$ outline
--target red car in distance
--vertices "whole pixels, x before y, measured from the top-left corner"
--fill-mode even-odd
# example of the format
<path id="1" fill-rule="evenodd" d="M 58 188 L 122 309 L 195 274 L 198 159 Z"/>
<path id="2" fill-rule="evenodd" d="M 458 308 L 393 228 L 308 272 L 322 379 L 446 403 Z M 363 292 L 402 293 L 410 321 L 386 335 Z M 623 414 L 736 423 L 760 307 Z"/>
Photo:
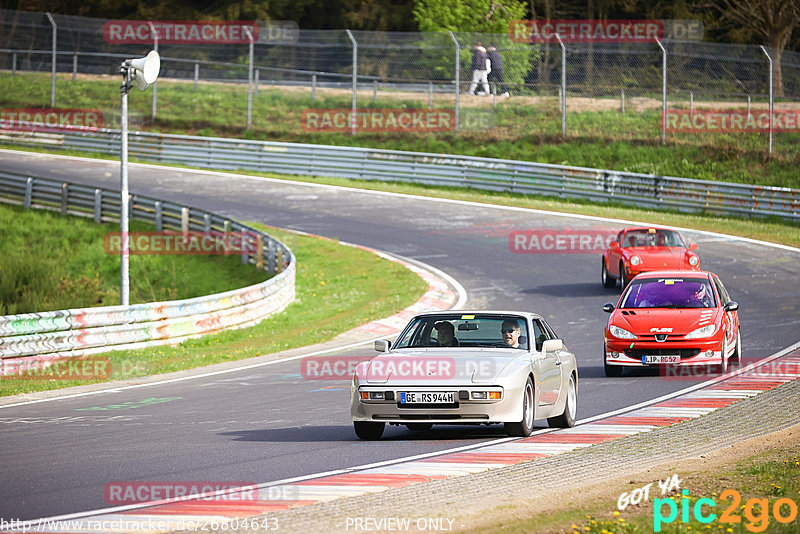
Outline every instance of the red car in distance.
<path id="1" fill-rule="evenodd" d="M 603 286 L 607 288 L 614 287 L 618 279 L 623 289 L 627 286 L 630 280 L 640 273 L 659 270 L 700 271 L 700 258 L 693 251 L 697 249 L 697 244 L 688 245 L 681 235 L 673 230 L 651 227 L 635 227 L 621 230 L 603 254 L 601 277 Z"/>
<path id="2" fill-rule="evenodd" d="M 621 377 L 624 368 L 639 368 L 665 365 L 684 366 L 706 366 L 727 372 L 729 361 L 741 361 L 741 337 L 737 302 L 733 301 L 718 276 L 709 272 L 659 271 L 637 275 L 623 292 L 616 306 L 609 302 L 603 306 L 603 310 L 611 314 L 605 330 L 604 347 L 604 366 L 606 377 Z"/>

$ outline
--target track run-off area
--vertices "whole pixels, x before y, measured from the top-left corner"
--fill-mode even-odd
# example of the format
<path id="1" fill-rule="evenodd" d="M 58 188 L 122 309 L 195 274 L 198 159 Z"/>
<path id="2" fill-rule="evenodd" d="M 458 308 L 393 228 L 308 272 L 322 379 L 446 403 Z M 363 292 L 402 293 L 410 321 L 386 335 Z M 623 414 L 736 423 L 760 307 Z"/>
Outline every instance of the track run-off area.
<path id="1" fill-rule="evenodd" d="M 109 483 L 124 481 L 212 481 L 247 484 L 261 484 L 304 479 L 322 473 L 342 473 L 358 466 L 390 464 L 396 460 L 508 443 L 502 427 L 436 427 L 426 432 L 412 432 L 403 427 L 388 427 L 380 442 L 361 442 L 355 436 L 349 414 L 349 381 L 307 380 L 301 373 L 302 356 L 255 367 L 241 361 L 242 369 L 207 374 L 180 381 L 158 381 L 136 388 L 119 387 L 90 395 L 55 397 L 43 402 L 28 402 L 17 396 L 12 405 L 0 406 L 3 457 L 0 478 L 0 517 L 30 520 L 111 508 L 104 490 Z M 247 222 L 257 222 L 341 240 L 424 263 L 454 278 L 467 291 L 466 309 L 530 310 L 542 314 L 579 360 L 578 421 L 616 413 L 699 385 L 696 379 L 676 379 L 649 372 L 627 373 L 621 378 L 605 378 L 602 359 L 603 329 L 608 318 L 601 305 L 618 299 L 620 288 L 604 289 L 600 281 L 600 252 L 549 250 L 523 254 L 513 246 L 513 233 L 533 232 L 537 235 L 607 235 L 639 221 L 622 221 L 267 178 L 142 164 L 130 164 L 130 191 L 177 202 Z M 749 362 L 774 355 L 800 341 L 800 249 L 685 229 L 681 232 L 698 246 L 703 268 L 717 273 L 740 306 L 744 358 Z M 119 162 L 1 150 L 0 166 L 5 170 L 111 189 L 119 187 Z M 343 357 L 374 354 L 370 342 L 325 353 Z M 133 409 L 88 410 L 111 406 L 137 406 Z"/>

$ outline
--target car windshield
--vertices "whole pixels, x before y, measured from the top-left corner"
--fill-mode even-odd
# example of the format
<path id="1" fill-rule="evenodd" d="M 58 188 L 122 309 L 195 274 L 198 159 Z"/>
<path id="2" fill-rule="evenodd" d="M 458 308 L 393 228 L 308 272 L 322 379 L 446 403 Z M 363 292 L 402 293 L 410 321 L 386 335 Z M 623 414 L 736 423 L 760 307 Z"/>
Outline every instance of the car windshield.
<path id="1" fill-rule="evenodd" d="M 442 347 L 453 347 L 468 348 L 483 347 L 528 349 L 529 336 L 525 317 L 513 315 L 487 314 L 449 314 L 447 315 L 423 316 L 417 318 L 408 325 L 396 342 L 393 348 Z M 513 338 L 517 338 L 518 346 L 509 345 L 505 340 L 509 339 L 513 342 Z"/>
<path id="2" fill-rule="evenodd" d="M 622 247 L 685 247 L 684 241 L 678 233 L 672 230 L 652 229 L 638 229 L 626 231 Z"/>
<path id="3" fill-rule="evenodd" d="M 716 306 L 716 300 L 708 280 L 701 278 L 649 278 L 641 280 L 634 280 L 628 288 L 624 298 L 622 308 L 708 308 Z"/>

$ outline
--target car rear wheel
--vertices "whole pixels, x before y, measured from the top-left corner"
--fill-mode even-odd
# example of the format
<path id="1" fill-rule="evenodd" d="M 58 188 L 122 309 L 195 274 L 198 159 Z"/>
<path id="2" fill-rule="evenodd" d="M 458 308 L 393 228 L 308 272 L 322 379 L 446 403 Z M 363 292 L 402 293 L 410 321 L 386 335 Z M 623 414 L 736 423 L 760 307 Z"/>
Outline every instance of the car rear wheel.
<path id="1" fill-rule="evenodd" d="M 523 395 L 523 413 L 521 422 L 504 422 L 505 431 L 511 436 L 520 437 L 526 437 L 530 435 L 533 429 L 534 415 L 534 392 L 533 383 L 530 376 L 528 376 Z"/>
<path id="2" fill-rule="evenodd" d="M 624 290 L 627 286 L 629 282 L 629 281 L 624 264 L 621 261 L 620 266 L 620 279 L 621 289 Z"/>
<path id="3" fill-rule="evenodd" d="M 433 424 L 429 423 L 410 423 L 405 425 L 409 430 L 416 431 L 427 431 L 432 430 Z"/>
<path id="4" fill-rule="evenodd" d="M 363 440 L 378 440 L 382 435 L 386 424 L 382 422 L 358 421 L 354 421 L 354 427 L 356 435 Z"/>
<path id="5" fill-rule="evenodd" d="M 569 380 L 564 411 L 561 415 L 547 419 L 549 427 L 566 428 L 574 427 L 577 402 L 577 392 L 574 374 L 571 374 Z"/>
<path id="6" fill-rule="evenodd" d="M 601 277 L 602 283 L 605 288 L 611 288 L 615 287 L 616 283 L 616 279 L 613 278 L 609 275 L 605 260 L 606 259 L 602 258 L 602 266 Z"/>
<path id="7" fill-rule="evenodd" d="M 623 366 L 616 366 L 610 365 L 604 360 L 604 369 L 606 377 L 621 377 L 623 373 Z"/>

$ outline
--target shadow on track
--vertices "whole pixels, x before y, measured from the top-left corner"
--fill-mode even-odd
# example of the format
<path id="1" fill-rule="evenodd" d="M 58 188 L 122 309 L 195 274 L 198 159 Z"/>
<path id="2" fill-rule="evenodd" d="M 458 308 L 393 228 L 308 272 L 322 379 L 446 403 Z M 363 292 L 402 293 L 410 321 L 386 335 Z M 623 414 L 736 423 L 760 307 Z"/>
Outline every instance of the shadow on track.
<path id="1" fill-rule="evenodd" d="M 589 282 L 566 284 L 551 284 L 539 286 L 532 288 L 522 289 L 520 292 L 524 294 L 536 294 L 560 297 L 566 296 L 571 297 L 607 297 L 608 301 L 616 302 L 620 295 L 619 289 L 611 289 L 603 288 L 599 280 L 596 282 Z"/>

